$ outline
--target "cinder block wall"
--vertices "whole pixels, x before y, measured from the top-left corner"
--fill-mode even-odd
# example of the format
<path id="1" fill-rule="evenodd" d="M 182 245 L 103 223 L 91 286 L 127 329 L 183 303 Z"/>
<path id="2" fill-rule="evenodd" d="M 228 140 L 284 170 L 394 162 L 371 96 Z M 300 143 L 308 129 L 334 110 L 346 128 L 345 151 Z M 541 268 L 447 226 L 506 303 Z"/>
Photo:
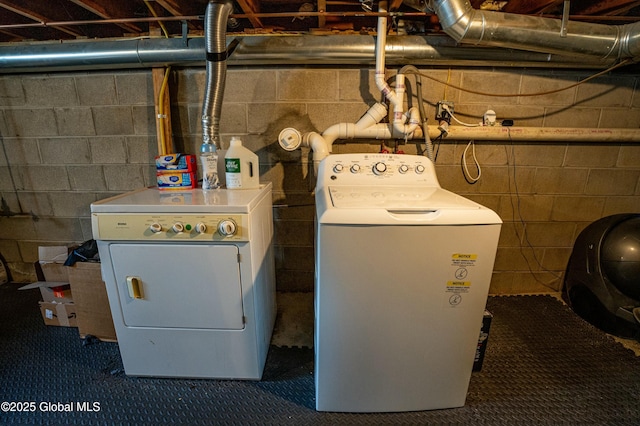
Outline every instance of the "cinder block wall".
<path id="1" fill-rule="evenodd" d="M 2 147 L 0 158 L 0 194 L 3 200 L 0 221 L 0 249 L 17 281 L 31 281 L 38 245 L 75 244 L 91 238 L 89 203 L 132 189 L 154 184 L 153 158 L 157 150 L 151 72 L 146 71 L 88 72 L 4 76 L 0 78 L 0 127 Z M 438 146 L 437 171 L 442 186 L 495 209 L 504 221 L 491 291 L 498 294 L 558 291 L 562 284 L 562 276 L 576 236 L 589 222 L 610 214 L 640 211 L 640 145 L 623 143 L 476 142 L 476 153 L 483 172 L 480 181 L 469 185 L 461 172 L 461 158 L 468 141 L 444 141 Z M 354 122 L 380 97 L 370 69 L 249 68 L 228 70 L 221 125 L 224 149 L 232 135 L 241 136 L 247 146 L 260 155 L 262 180 L 273 182 L 277 284 L 280 291 L 313 291 L 313 184 L 308 151 L 285 152 L 277 146 L 277 135 L 284 127 L 321 131 L 338 122 Z M 424 98 L 429 102 L 428 115 L 433 124 L 434 104 L 440 100 L 454 101 L 457 118 L 467 122 L 478 122 L 486 109 L 495 109 L 499 121 L 512 118 L 516 126 L 640 128 L 640 97 L 635 94 L 639 76 L 626 74 L 600 78 L 558 93 L 534 97 L 503 97 L 479 95 L 444 86 L 443 80 L 467 89 L 495 94 L 542 92 L 565 87 L 590 75 L 590 71 L 457 68 L 450 70 L 423 70 L 441 83 L 422 77 Z M 175 150 L 195 154 L 201 141 L 200 115 L 204 83 L 204 68 L 174 71 L 170 79 Z M 378 152 L 382 141 L 364 141 L 355 143 L 336 142 L 334 152 Z M 417 153 L 416 144 L 401 144 L 397 147 L 408 153 Z M 385 141 L 387 148 L 394 149 L 396 141 Z M 401 261 L 390 251 L 389 261 Z M 409 77 L 410 91 L 416 87 Z"/>

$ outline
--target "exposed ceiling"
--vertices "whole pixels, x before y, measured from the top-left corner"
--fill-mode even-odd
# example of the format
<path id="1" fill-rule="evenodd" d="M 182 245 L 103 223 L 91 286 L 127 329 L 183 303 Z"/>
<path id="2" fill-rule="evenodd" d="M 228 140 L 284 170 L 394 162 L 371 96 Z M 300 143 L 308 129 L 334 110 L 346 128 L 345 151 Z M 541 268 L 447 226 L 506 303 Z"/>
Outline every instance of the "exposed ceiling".
<path id="1" fill-rule="evenodd" d="M 171 36 L 196 36 L 202 34 L 204 14 L 208 0 L 0 0 L 0 43 L 13 42 L 147 37 L 161 36 L 165 30 Z M 261 34 L 299 32 L 315 34 L 375 33 L 378 3 L 371 0 L 237 0 L 227 29 L 228 33 Z M 569 5 L 569 19 L 608 24 L 621 24 L 640 20 L 640 0 L 574 0 L 569 3 L 562 0 L 469 0 L 475 9 L 485 8 L 511 13 L 562 18 L 565 2 Z M 410 34 L 432 34 L 440 31 L 437 16 L 404 5 L 402 0 L 389 0 L 388 5 L 396 30 L 398 25 Z M 414 4 L 422 0 L 412 0 Z"/>

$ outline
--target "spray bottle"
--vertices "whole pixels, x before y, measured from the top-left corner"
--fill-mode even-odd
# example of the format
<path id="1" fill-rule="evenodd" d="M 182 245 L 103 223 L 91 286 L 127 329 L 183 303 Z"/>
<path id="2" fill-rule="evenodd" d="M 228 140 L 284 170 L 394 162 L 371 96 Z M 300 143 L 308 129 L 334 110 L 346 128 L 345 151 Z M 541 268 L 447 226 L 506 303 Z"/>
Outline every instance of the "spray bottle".
<path id="1" fill-rule="evenodd" d="M 206 143 L 206 142 L 201 145 L 200 155 L 202 167 L 203 180 L 202 189 L 205 190 L 212 190 L 220 187 L 217 165 L 218 161 L 218 155 L 216 147 L 214 143 Z"/>

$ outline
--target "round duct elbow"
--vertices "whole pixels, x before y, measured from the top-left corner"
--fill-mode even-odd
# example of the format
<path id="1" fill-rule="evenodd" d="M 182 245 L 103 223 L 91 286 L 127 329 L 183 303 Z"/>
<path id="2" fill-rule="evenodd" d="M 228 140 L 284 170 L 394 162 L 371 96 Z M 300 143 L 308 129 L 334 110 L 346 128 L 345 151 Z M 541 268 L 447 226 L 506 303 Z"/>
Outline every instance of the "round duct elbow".
<path id="1" fill-rule="evenodd" d="M 476 11 L 470 3 L 466 0 L 461 1 L 439 0 L 430 0 L 428 4 L 427 8 L 436 14 L 444 32 L 457 41 L 462 40 L 467 33 L 469 27 L 473 21 Z"/>

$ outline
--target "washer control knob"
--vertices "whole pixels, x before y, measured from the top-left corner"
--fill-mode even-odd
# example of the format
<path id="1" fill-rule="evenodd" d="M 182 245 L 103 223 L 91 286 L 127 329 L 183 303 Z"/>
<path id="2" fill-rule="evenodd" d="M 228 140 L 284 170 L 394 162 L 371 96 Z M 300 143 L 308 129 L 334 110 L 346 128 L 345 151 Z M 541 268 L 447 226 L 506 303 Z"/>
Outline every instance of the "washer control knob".
<path id="1" fill-rule="evenodd" d="M 354 164 L 350 167 L 350 171 L 353 173 L 357 173 L 359 172 L 361 168 L 359 164 Z"/>
<path id="2" fill-rule="evenodd" d="M 224 220 L 223 220 L 219 223 L 218 228 L 219 233 L 223 236 L 231 236 L 235 235 L 237 231 L 237 227 L 236 223 L 232 220 L 230 219 L 226 219 Z"/>
<path id="3" fill-rule="evenodd" d="M 379 163 L 375 163 L 373 167 L 373 173 L 377 175 L 381 175 L 386 172 L 387 168 L 386 164 L 382 162 L 377 162 Z"/>
<path id="4" fill-rule="evenodd" d="M 408 165 L 404 164 L 403 164 L 399 166 L 399 171 L 401 174 L 405 174 L 409 169 Z"/>
<path id="5" fill-rule="evenodd" d="M 160 223 L 154 222 L 149 227 L 150 231 L 153 233 L 158 233 L 162 231 L 162 227 Z"/>
<path id="6" fill-rule="evenodd" d="M 342 164 L 336 164 L 335 166 L 334 164 L 333 170 L 335 173 L 339 173 L 343 171 L 344 167 Z"/>
<path id="7" fill-rule="evenodd" d="M 424 165 L 417 165 L 415 168 L 416 173 L 418 174 L 422 174 L 425 170 L 425 169 Z"/>
<path id="8" fill-rule="evenodd" d="M 178 233 L 180 233 L 184 231 L 184 226 L 181 222 L 177 222 L 173 224 L 172 228 L 171 228 L 173 232 Z"/>
<path id="9" fill-rule="evenodd" d="M 201 234 L 205 233 L 207 229 L 207 227 L 204 223 L 200 222 L 195 225 L 195 229 L 196 233 Z"/>

